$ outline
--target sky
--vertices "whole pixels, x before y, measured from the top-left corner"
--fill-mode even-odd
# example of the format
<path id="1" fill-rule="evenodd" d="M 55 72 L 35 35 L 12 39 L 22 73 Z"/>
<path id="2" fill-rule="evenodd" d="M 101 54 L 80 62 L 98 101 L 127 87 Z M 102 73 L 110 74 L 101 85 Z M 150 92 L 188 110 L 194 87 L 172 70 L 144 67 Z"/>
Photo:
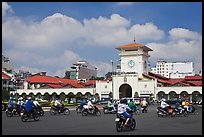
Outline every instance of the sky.
<path id="1" fill-rule="evenodd" d="M 97 75 L 104 78 L 105 74 L 112 71 L 112 66 L 111 59 L 114 63 L 114 70 L 119 61 L 119 51 L 115 48 L 118 46 L 133 43 L 135 38 L 136 43 L 144 44 L 153 50 L 149 52 L 150 56 L 149 61 L 151 67 L 155 67 L 157 61 L 162 58 L 168 62 L 185 61 L 192 61 L 194 64 L 194 68 L 197 73 L 202 69 L 202 2 L 2 2 L 2 54 L 10 59 L 14 66 L 15 71 L 24 70 L 34 73 L 41 72 L 47 72 L 47 75 L 65 77 L 65 71 L 70 70 L 71 65 L 78 61 L 85 60 L 97 68 Z"/>

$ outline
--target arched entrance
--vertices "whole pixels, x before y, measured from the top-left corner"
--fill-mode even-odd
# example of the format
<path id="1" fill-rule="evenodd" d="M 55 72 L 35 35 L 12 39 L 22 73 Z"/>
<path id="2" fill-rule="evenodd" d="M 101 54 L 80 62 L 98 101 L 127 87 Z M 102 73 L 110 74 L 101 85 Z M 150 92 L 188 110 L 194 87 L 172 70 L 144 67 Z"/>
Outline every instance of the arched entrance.
<path id="1" fill-rule="evenodd" d="M 119 98 L 129 97 L 130 99 L 132 96 L 132 89 L 130 85 L 128 84 L 122 84 L 119 89 Z"/>

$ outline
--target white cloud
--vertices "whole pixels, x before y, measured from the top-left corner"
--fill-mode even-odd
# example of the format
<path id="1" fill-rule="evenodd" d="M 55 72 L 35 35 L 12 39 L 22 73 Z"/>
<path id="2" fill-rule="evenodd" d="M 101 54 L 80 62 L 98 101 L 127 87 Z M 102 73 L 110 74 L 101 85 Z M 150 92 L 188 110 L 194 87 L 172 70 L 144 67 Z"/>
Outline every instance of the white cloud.
<path id="1" fill-rule="evenodd" d="M 88 58 L 88 62 L 95 63 L 91 65 L 97 66 L 99 75 L 105 74 L 109 71 L 111 71 L 111 65 L 100 60 L 96 61 L 89 50 L 92 47 L 96 48 L 99 47 L 115 50 L 114 47 L 124 44 L 132 43 L 135 36 L 136 42 L 145 44 L 146 41 L 152 41 L 148 45 L 155 50 L 149 53 L 153 56 L 149 59 L 160 57 L 171 59 L 190 59 L 194 59 L 197 63 L 201 63 L 202 47 L 202 35 L 187 29 L 179 28 L 174 28 L 169 31 L 169 41 L 165 43 L 158 42 L 165 37 L 165 32 L 151 22 L 149 22 L 142 24 L 134 24 L 130 27 L 131 21 L 118 14 L 112 14 L 109 18 L 101 16 L 97 18 L 85 19 L 81 22 L 76 19 L 60 13 L 56 13 L 49 16 L 38 22 L 26 22 L 18 17 L 11 16 L 2 22 L 2 42 L 5 55 L 9 57 L 14 62 L 14 66 L 29 66 L 31 69 L 39 68 L 39 70 L 45 70 L 51 74 L 64 74 L 65 68 L 69 69 L 72 64 L 83 58 Z M 2 10 L 6 16 L 6 11 L 12 8 L 6 3 L 2 3 Z M 89 57 L 83 57 L 76 49 L 81 48 L 83 52 L 88 53 Z M 97 53 L 102 54 L 106 57 L 106 53 Z"/>
<path id="2" fill-rule="evenodd" d="M 150 52 L 151 58 L 150 56 L 150 60 L 154 62 L 154 65 L 159 58 L 163 58 L 167 60 L 168 61 L 192 61 L 195 65 L 194 67 L 197 72 L 202 68 L 202 65 L 200 65 L 202 61 L 202 38 L 201 40 L 202 35 L 196 32 L 195 32 L 181 28 L 174 28 L 169 31 L 169 41 L 165 43 L 158 43 L 160 42 L 154 43 L 149 43 L 146 45 L 154 50 Z M 178 32 L 177 34 L 174 32 Z M 190 35 L 186 35 L 186 33 L 188 34 Z"/>
<path id="3" fill-rule="evenodd" d="M 131 29 L 129 31 L 131 36 L 135 36 L 137 41 L 148 40 L 161 40 L 164 36 L 164 32 L 161 30 L 156 26 L 152 23 L 146 23 L 144 24 L 137 24 L 131 27 Z"/>
<path id="4" fill-rule="evenodd" d="M 9 6 L 7 2 L 2 2 L 2 17 L 8 15 L 6 14 L 14 13 L 10 5 Z"/>
<path id="5" fill-rule="evenodd" d="M 201 35 L 199 33 L 191 31 L 187 29 L 181 28 L 174 28 L 169 31 L 169 35 L 170 39 L 174 40 L 183 39 L 193 39 L 197 40 L 201 39 Z"/>
<path id="6" fill-rule="evenodd" d="M 126 6 L 134 4 L 136 2 L 117 2 L 117 5 L 124 6 Z"/>

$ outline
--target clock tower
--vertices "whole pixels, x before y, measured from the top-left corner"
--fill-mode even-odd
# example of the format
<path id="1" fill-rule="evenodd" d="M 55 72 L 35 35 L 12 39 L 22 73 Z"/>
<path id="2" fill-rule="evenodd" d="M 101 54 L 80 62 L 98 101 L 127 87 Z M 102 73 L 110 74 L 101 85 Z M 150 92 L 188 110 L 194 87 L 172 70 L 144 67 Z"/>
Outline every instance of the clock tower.
<path id="1" fill-rule="evenodd" d="M 152 49 L 151 49 L 146 46 L 142 44 L 134 43 L 130 44 L 129 44 L 116 47 L 116 49 L 118 49 L 120 53 L 119 54 L 121 62 L 120 63 L 121 68 L 121 72 L 128 73 L 134 73 L 138 74 L 138 77 L 141 78 L 142 78 L 142 73 L 148 73 L 149 69 L 148 62 L 148 58 L 151 56 L 147 53 L 150 51 L 152 51 Z"/>

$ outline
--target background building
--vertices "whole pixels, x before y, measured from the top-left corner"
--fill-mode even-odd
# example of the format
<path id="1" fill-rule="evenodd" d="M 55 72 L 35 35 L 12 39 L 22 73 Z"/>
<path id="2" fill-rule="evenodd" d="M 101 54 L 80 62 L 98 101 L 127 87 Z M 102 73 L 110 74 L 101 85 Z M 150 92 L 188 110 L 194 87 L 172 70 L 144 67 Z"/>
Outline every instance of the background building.
<path id="1" fill-rule="evenodd" d="M 71 70 L 67 71 L 66 72 L 66 77 L 67 77 L 74 80 L 74 79 L 77 80 L 86 81 L 92 78 L 93 77 L 97 77 L 97 68 L 93 66 L 86 61 L 78 61 L 78 62 L 73 64 L 73 66 L 71 66 Z"/>
<path id="2" fill-rule="evenodd" d="M 194 76 L 195 74 L 193 66 L 193 62 L 177 62 L 167 63 L 167 61 L 160 59 L 157 63 L 155 68 L 151 68 L 151 72 L 157 74 L 159 74 L 165 77 L 170 78 L 184 78 L 186 76 Z"/>

